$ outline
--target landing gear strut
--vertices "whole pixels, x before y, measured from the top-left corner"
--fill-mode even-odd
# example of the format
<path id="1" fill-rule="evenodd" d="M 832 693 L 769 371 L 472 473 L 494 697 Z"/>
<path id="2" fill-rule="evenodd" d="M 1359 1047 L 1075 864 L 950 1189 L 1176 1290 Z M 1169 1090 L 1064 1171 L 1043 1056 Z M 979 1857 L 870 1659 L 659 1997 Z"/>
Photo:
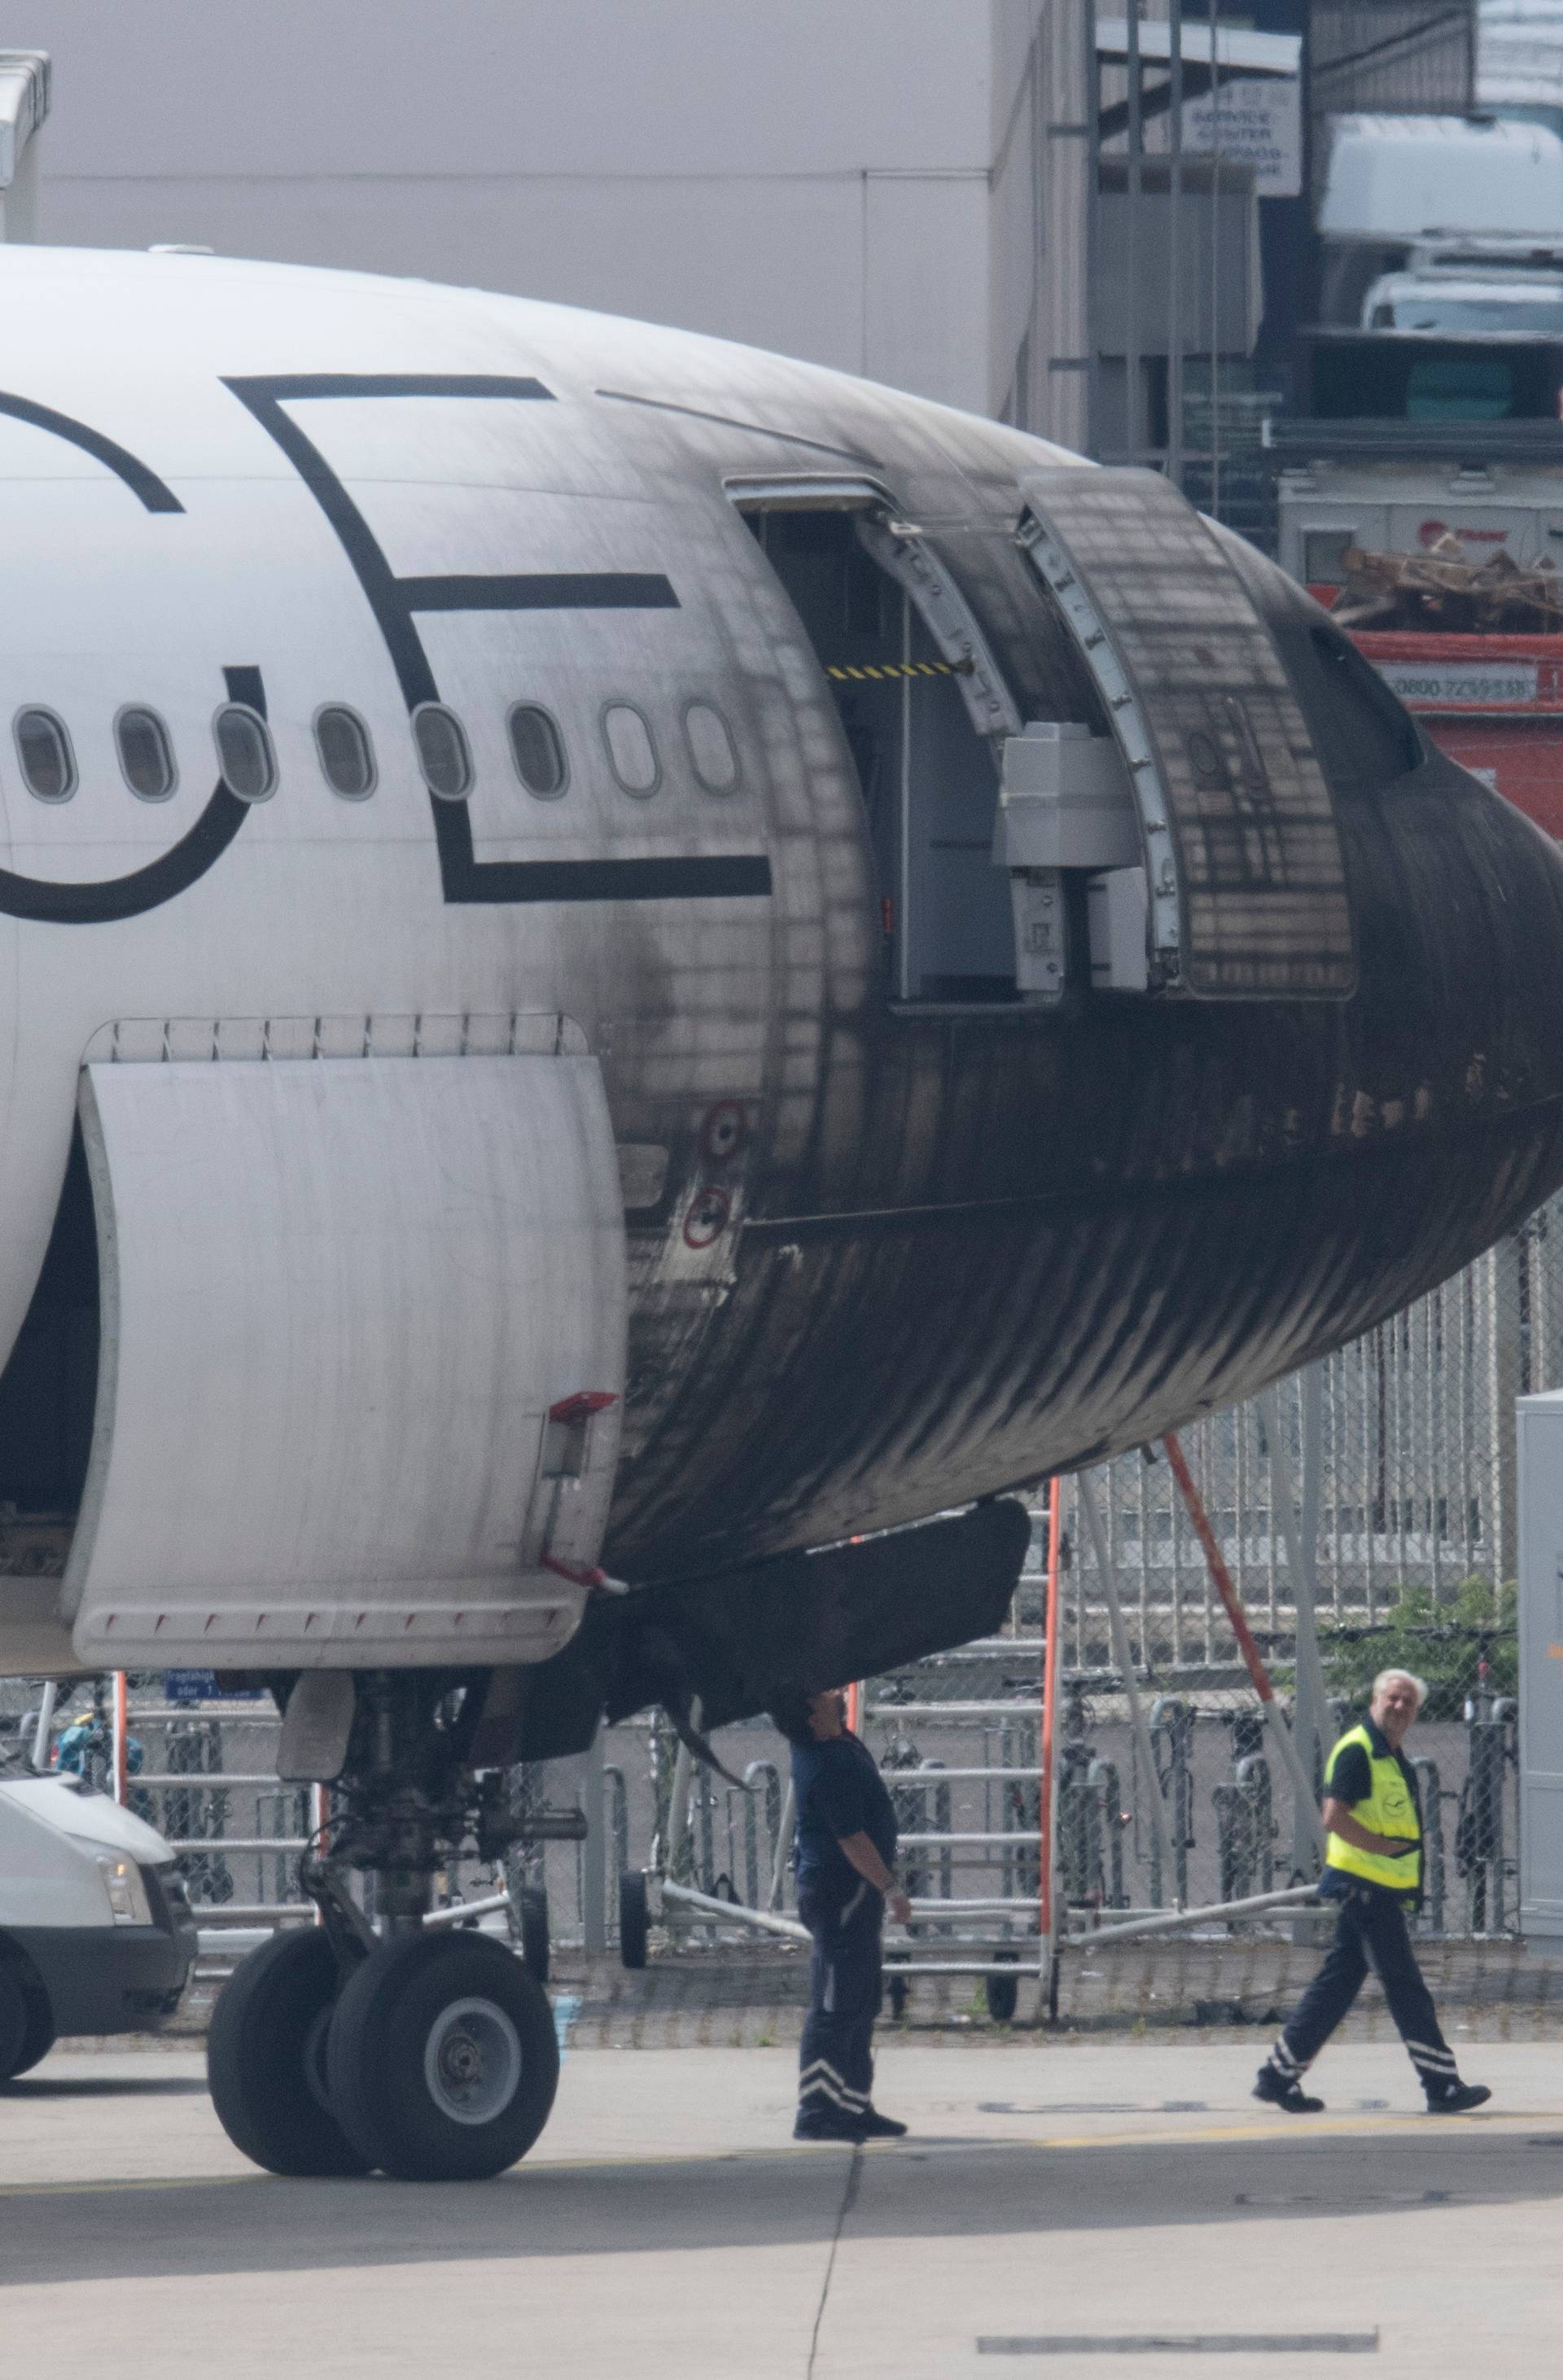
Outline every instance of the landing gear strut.
<path id="1" fill-rule="evenodd" d="M 237 2147 L 269 2170 L 292 2175 L 385 2174 L 406 2180 L 486 2179 L 505 2169 L 534 2144 L 552 2108 L 560 2066 L 548 1998 L 526 1966 L 497 1940 L 458 1927 L 424 1931 L 436 1868 L 470 1842 L 482 1859 L 500 1857 L 523 1832 L 577 1832 L 574 1823 L 513 1819 L 494 1772 L 478 1781 L 465 1763 L 487 1679 L 380 1672 L 360 1677 L 347 1764 L 336 1791 L 329 1852 L 305 1860 L 303 1881 L 320 1913 L 321 1925 L 278 1937 L 244 1960 L 218 1999 L 209 2037 L 209 2073 L 215 2111 Z M 372 1924 L 348 1888 L 353 1870 L 364 1876 Z"/>

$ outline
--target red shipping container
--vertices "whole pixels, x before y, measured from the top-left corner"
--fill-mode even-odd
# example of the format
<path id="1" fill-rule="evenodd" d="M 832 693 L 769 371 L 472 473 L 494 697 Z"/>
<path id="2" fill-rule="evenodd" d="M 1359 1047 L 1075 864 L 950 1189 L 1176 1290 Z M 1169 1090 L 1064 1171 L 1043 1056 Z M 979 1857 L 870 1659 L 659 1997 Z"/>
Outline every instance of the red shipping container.
<path id="1" fill-rule="evenodd" d="M 1490 783 L 1554 837 L 1563 841 L 1563 637 L 1363 629 L 1349 633 L 1357 648 L 1383 674 L 1442 750 Z"/>

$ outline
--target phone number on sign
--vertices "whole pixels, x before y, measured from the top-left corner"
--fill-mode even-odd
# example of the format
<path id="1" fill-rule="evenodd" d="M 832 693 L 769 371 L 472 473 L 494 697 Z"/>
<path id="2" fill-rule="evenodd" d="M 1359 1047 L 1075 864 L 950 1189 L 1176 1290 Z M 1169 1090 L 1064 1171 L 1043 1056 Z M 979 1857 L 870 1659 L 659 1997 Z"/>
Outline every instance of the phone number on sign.
<path id="1" fill-rule="evenodd" d="M 1533 665 L 1505 668 L 1484 665 L 1420 668 L 1413 664 L 1381 663 L 1381 674 L 1403 702 L 1434 705 L 1511 705 L 1535 702 L 1538 697 L 1538 671 Z"/>

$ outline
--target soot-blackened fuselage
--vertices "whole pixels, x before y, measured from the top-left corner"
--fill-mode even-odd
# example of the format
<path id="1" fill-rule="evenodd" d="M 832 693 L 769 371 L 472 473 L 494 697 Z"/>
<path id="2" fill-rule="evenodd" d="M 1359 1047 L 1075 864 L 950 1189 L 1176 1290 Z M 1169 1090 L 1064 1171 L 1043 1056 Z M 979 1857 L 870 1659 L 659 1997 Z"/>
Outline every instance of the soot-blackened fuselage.
<path id="1" fill-rule="evenodd" d="M 841 1062 L 856 1125 L 849 1146 L 781 1183 L 755 1172 L 728 1293 L 697 1368 L 620 1488 L 617 1557 L 641 1577 L 727 1563 L 739 1543 L 758 1549 L 885 1525 L 1107 1455 L 1242 1396 L 1364 1330 L 1469 1261 L 1563 1180 L 1563 868 L 1556 848 L 1490 791 L 1424 743 L 1417 766 L 1379 778 L 1346 731 L 1328 737 L 1361 982 L 1348 1002 L 1205 1002 L 1072 991 L 1057 1008 L 923 1012 L 877 1002 Z M 1257 564 L 1248 572 L 1283 628 L 1308 634 L 1307 600 Z M 1300 690 L 1321 712 L 1302 654 Z"/>

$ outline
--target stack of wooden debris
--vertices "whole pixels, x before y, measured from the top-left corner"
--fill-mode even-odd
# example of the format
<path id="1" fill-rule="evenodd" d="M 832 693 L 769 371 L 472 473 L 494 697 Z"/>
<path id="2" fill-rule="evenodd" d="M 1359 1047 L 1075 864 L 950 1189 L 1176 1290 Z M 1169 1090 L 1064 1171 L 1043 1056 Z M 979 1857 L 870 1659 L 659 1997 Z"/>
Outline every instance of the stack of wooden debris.
<path id="1" fill-rule="evenodd" d="M 1480 564 L 1470 561 L 1455 536 L 1446 533 L 1423 552 L 1371 552 L 1353 546 L 1343 556 L 1347 577 L 1331 615 L 1344 628 L 1430 630 L 1443 633 L 1553 634 L 1563 632 L 1563 581 L 1548 556 L 1531 567 L 1520 566 L 1502 549 Z"/>

